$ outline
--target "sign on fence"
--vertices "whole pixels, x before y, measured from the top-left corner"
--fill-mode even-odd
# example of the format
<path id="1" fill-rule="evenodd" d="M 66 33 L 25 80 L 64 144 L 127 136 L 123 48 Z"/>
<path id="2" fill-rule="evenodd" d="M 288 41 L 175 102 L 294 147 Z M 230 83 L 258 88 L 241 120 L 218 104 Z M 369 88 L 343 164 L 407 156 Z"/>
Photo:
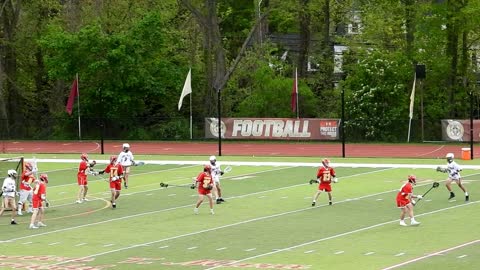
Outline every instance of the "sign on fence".
<path id="1" fill-rule="evenodd" d="M 339 129 L 340 119 L 325 119 L 303 118 L 299 119 L 293 118 L 222 118 L 221 124 L 222 128 L 222 138 L 229 139 L 259 139 L 298 140 L 339 140 Z M 205 138 L 218 138 L 219 127 L 217 118 L 205 118 Z"/>
<path id="2" fill-rule="evenodd" d="M 457 120 L 448 119 L 444 120 L 441 120 L 442 126 L 442 139 L 446 141 L 470 141 L 470 120 Z M 473 120 L 473 141 L 477 142 L 480 141 L 480 120 Z"/>

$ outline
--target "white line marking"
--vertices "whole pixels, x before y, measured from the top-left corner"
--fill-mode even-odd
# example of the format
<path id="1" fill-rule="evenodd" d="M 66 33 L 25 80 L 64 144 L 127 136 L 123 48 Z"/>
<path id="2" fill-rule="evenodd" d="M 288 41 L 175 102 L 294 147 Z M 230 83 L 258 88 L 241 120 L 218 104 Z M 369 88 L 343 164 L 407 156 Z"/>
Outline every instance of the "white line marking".
<path id="1" fill-rule="evenodd" d="M 333 254 L 338 255 L 344 253 L 344 251 L 338 251 Z"/>
<path id="2" fill-rule="evenodd" d="M 87 245 L 87 243 L 80 243 L 76 245 L 74 245 L 78 247 L 79 246 Z"/>
<path id="3" fill-rule="evenodd" d="M 170 246 L 167 245 L 159 247 L 159 249 L 164 249 L 169 247 Z"/>
<path id="4" fill-rule="evenodd" d="M 48 244 L 50 246 L 56 245 L 60 243 L 61 242 L 56 242 Z"/>
<path id="5" fill-rule="evenodd" d="M 227 247 L 220 247 L 222 248 L 218 248 L 215 250 L 219 251 L 227 249 Z"/>
<path id="6" fill-rule="evenodd" d="M 315 250 L 308 250 L 310 251 L 306 251 L 303 253 L 307 254 L 315 252 Z"/>
<path id="7" fill-rule="evenodd" d="M 205 269 L 203 270 L 210 270 L 231 265 L 250 260 L 275 254 L 285 251 L 325 241 L 338 238 L 356 233 L 365 231 L 386 225 L 398 222 L 398 219 L 393 220 L 373 225 L 342 233 L 311 241 L 303 243 L 282 249 L 275 251 L 273 251 L 256 255 L 242 259 L 236 260 L 226 264 Z M 467 204 L 458 205 L 429 212 L 416 215 L 419 216 L 423 216 L 437 213 L 453 209 L 472 205 L 480 202 L 480 201 L 476 201 Z M 392 269 L 390 268 L 386 268 L 385 270 Z M 480 239 L 475 241 L 476 242 L 480 241 Z M 443 251 L 438 253 L 445 252 Z"/>
<path id="8" fill-rule="evenodd" d="M 375 200 L 377 201 L 383 201 L 383 199 L 382 198 L 378 198 L 378 199 Z"/>
<path id="9" fill-rule="evenodd" d="M 388 270 L 397 268 L 411 263 L 415 262 L 432 257 L 433 256 L 440 255 L 443 253 L 448 252 L 474 244 L 479 243 L 480 239 L 479 239 L 472 241 L 459 245 L 446 249 L 436 252 L 432 253 L 410 260 L 382 269 L 384 270 Z M 464 206 L 468 205 L 470 204 L 466 204 Z"/>
<path id="10" fill-rule="evenodd" d="M 256 248 L 251 248 L 249 249 L 244 250 L 248 252 L 256 250 Z"/>
<path id="11" fill-rule="evenodd" d="M 281 199 L 288 199 L 288 196 L 283 196 L 285 197 L 281 197 Z"/>
<path id="12" fill-rule="evenodd" d="M 372 255 L 376 253 L 374 252 L 368 252 L 363 255 L 367 256 Z"/>
<path id="13" fill-rule="evenodd" d="M 456 258 L 460 258 L 459 259 L 466 257 L 468 255 L 461 255 Z"/>
<path id="14" fill-rule="evenodd" d="M 178 194 L 170 194 L 167 196 L 171 197 L 172 196 L 176 196 Z M 197 196 L 196 194 L 195 196 Z"/>
<path id="15" fill-rule="evenodd" d="M 145 194 L 145 196 L 152 196 L 154 194 L 150 193 L 149 194 Z"/>
<path id="16" fill-rule="evenodd" d="M 28 241 L 30 242 L 21 243 L 24 245 L 32 244 L 34 242 Z"/>
<path id="17" fill-rule="evenodd" d="M 103 247 L 108 247 L 116 245 L 114 244 L 107 244 L 103 245 Z"/>
<path id="18" fill-rule="evenodd" d="M 198 247 L 197 246 L 193 246 L 193 247 L 186 248 L 189 250 L 197 249 Z"/>
<path id="19" fill-rule="evenodd" d="M 399 253 L 393 256 L 397 256 L 395 257 L 406 255 L 404 254 L 406 253 L 403 252 Z"/>

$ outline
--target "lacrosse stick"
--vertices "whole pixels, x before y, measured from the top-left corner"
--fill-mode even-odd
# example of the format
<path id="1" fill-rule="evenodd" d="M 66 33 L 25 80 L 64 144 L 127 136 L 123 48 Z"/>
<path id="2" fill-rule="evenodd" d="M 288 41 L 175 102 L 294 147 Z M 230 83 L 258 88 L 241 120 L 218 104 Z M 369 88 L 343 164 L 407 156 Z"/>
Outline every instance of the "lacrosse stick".
<path id="1" fill-rule="evenodd" d="M 228 167 L 224 167 L 226 168 L 222 171 L 225 173 L 229 173 L 232 169 L 232 167 L 230 166 L 226 166 Z"/>
<path id="2" fill-rule="evenodd" d="M 440 166 L 439 165 L 436 169 L 437 172 L 447 173 L 448 172 L 448 168 L 443 168 Z"/>
<path id="3" fill-rule="evenodd" d="M 311 179 L 310 181 L 309 179 L 309 184 L 312 185 L 314 183 L 319 183 L 317 179 Z"/>
<path id="4" fill-rule="evenodd" d="M 440 184 L 438 182 L 434 182 L 432 186 L 423 194 L 421 198 L 417 200 L 417 201 L 414 205 L 414 206 L 423 198 L 433 189 L 436 188 L 438 188 Z"/>
<path id="5" fill-rule="evenodd" d="M 134 166 L 141 166 L 145 165 L 145 162 L 141 161 L 139 162 L 134 163 L 133 167 Z"/>
<path id="6" fill-rule="evenodd" d="M 195 188 L 194 184 L 181 184 L 183 185 L 170 184 L 161 182 L 160 185 L 160 187 L 165 187 L 163 188 L 172 187 L 189 187 L 193 189 Z"/>

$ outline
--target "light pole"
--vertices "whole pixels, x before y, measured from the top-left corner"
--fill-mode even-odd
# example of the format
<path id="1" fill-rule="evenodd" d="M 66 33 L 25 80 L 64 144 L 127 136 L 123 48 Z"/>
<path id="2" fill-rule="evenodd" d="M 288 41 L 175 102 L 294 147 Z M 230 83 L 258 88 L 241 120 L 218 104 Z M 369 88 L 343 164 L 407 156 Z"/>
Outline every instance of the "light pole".
<path id="1" fill-rule="evenodd" d="M 258 5 L 258 11 L 259 27 L 259 39 L 261 45 L 262 43 L 262 30 L 261 13 L 261 5 L 263 1 L 264 0 L 259 0 Z"/>

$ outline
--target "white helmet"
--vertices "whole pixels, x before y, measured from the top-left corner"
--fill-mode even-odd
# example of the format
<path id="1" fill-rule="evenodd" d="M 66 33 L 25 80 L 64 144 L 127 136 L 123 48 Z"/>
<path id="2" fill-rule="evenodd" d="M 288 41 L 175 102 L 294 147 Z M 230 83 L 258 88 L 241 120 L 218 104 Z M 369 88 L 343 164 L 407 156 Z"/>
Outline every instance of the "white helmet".
<path id="1" fill-rule="evenodd" d="M 124 143 L 122 147 L 125 148 L 130 148 L 130 145 L 128 143 Z"/>
<path id="2" fill-rule="evenodd" d="M 216 157 L 213 155 L 211 156 L 210 156 L 209 160 L 212 161 L 216 161 Z"/>
<path id="3" fill-rule="evenodd" d="M 15 170 L 11 169 L 7 171 L 8 176 L 11 177 L 16 177 L 17 176 L 17 172 Z"/>
<path id="4" fill-rule="evenodd" d="M 451 162 L 451 160 L 452 162 L 454 158 L 454 154 L 452 153 L 447 153 L 446 156 L 447 161 Z"/>

